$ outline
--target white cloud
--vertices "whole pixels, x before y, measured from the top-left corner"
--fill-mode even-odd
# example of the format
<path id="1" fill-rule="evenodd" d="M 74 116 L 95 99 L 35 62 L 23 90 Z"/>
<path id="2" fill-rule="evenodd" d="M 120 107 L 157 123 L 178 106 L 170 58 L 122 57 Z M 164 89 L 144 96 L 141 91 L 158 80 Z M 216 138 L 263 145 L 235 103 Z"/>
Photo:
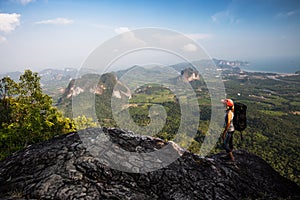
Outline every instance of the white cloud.
<path id="1" fill-rule="evenodd" d="M 188 44 L 187 44 L 183 46 L 183 50 L 187 52 L 192 52 L 197 51 L 198 47 L 197 49 L 197 46 L 191 43 L 190 43 Z"/>
<path id="2" fill-rule="evenodd" d="M 240 22 L 241 20 L 237 18 L 235 17 L 237 16 L 234 16 L 233 12 L 232 12 L 229 10 L 225 10 L 214 14 L 211 18 L 214 23 L 223 23 L 236 24 Z"/>
<path id="3" fill-rule="evenodd" d="M 210 34 L 197 33 L 189 34 L 165 34 L 163 31 L 162 33 L 156 34 L 155 34 L 152 36 L 154 41 L 160 45 L 165 45 L 169 47 L 170 48 L 178 49 L 178 47 L 182 50 L 186 52 L 194 52 L 198 50 L 200 48 L 192 41 L 195 40 L 202 40 L 207 39 L 212 37 L 212 35 Z"/>
<path id="4" fill-rule="evenodd" d="M 49 25 L 47 24 L 56 25 L 68 25 L 74 23 L 74 21 L 66 18 L 55 18 L 57 19 L 44 20 L 36 22 L 34 23 L 36 24 L 40 24 Z"/>
<path id="5" fill-rule="evenodd" d="M 26 4 L 36 1 L 34 0 L 20 0 L 20 2 L 22 5 L 26 5 Z"/>
<path id="6" fill-rule="evenodd" d="M 297 14 L 299 11 L 297 10 L 292 10 L 294 11 L 282 12 L 279 13 L 275 16 L 278 18 L 287 18 Z"/>
<path id="7" fill-rule="evenodd" d="M 114 29 L 115 33 L 120 34 L 121 34 L 122 39 L 125 44 L 132 45 L 143 46 L 147 45 L 145 44 L 147 43 L 142 40 L 136 37 L 136 36 L 133 31 L 132 31 L 127 27 L 121 27 Z"/>
<path id="8" fill-rule="evenodd" d="M 211 17 L 212 21 L 216 23 L 217 21 L 218 23 L 218 13 L 217 13 L 212 16 Z"/>
<path id="9" fill-rule="evenodd" d="M 0 32 L 9 33 L 13 31 L 16 27 L 20 25 L 20 14 L 13 13 L 13 14 L 4 13 L 0 13 Z"/>
<path id="10" fill-rule="evenodd" d="M 114 29 L 115 33 L 120 34 L 127 32 L 128 32 L 131 30 L 127 27 L 118 27 L 120 28 L 116 28 L 115 31 Z"/>
<path id="11" fill-rule="evenodd" d="M 16 3 L 23 5 L 26 5 L 32 2 L 35 2 L 35 0 L 10 0 L 11 2 Z"/>
<path id="12" fill-rule="evenodd" d="M 8 40 L 6 38 L 0 35 L 0 44 L 4 43 Z"/>
<path id="13" fill-rule="evenodd" d="M 186 34 L 184 35 L 194 40 L 202 40 L 211 38 L 213 36 L 211 34 L 197 33 L 193 34 Z"/>

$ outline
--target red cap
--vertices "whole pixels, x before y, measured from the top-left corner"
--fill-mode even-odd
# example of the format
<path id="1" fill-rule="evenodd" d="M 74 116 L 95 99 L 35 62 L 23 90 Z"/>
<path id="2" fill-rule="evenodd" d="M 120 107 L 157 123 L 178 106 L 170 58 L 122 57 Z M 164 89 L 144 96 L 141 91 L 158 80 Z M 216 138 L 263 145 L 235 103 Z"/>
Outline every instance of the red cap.
<path id="1" fill-rule="evenodd" d="M 226 104 L 226 105 L 230 107 L 234 106 L 234 102 L 230 99 L 226 99 L 221 101 Z"/>

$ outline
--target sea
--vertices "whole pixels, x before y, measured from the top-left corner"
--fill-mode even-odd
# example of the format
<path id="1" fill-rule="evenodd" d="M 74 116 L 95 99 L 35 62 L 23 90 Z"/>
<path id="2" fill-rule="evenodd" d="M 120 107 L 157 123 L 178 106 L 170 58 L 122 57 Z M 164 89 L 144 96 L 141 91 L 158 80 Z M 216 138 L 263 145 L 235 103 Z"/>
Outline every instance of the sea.
<path id="1" fill-rule="evenodd" d="M 254 72 L 276 73 L 283 74 L 293 74 L 298 71 L 300 71 L 300 57 L 298 58 L 283 58 L 263 59 L 257 59 L 249 60 L 249 65 L 247 66 L 241 66 L 240 68 L 245 71 Z"/>

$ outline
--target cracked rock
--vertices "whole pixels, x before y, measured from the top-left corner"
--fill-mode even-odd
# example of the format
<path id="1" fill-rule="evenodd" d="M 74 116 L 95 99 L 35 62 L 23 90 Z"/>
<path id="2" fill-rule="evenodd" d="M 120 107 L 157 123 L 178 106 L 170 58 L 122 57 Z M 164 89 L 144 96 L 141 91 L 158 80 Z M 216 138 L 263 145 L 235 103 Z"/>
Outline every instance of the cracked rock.
<path id="1" fill-rule="evenodd" d="M 106 128 L 104 129 L 89 129 L 65 135 L 37 144 L 32 145 L 0 162 L 0 199 L 104 199 L 128 199 L 132 200 L 149 199 L 171 199 L 175 200 L 202 199 L 300 199 L 300 188 L 293 182 L 281 176 L 262 159 L 245 151 L 234 151 L 237 163 L 233 164 L 223 159 L 224 153 L 217 154 L 206 158 L 202 158 L 181 148 L 177 144 L 146 136 L 139 136 L 123 130 Z M 120 166 L 124 166 L 124 170 L 120 170 Z M 167 161 L 168 165 L 164 165 Z"/>

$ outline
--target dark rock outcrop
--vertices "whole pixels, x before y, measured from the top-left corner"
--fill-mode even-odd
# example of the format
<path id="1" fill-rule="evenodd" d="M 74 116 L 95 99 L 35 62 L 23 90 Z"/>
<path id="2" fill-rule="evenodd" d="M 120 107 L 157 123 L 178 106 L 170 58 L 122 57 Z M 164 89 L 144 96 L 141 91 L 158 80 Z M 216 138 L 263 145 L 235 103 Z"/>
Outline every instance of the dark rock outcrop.
<path id="1" fill-rule="evenodd" d="M 102 95 L 104 94 L 106 90 L 116 98 L 120 98 L 124 97 L 131 98 L 131 92 L 129 88 L 125 86 L 122 82 L 118 81 L 118 78 L 112 73 L 106 73 L 101 75 L 95 74 L 86 74 L 82 75 L 82 77 L 76 79 L 72 79 L 69 83 L 62 96 L 58 101 L 58 103 L 62 103 L 66 101 L 66 100 L 79 95 L 83 93 L 86 93 Z"/>
<path id="2" fill-rule="evenodd" d="M 230 163 L 224 159 L 225 154 L 219 154 L 204 158 L 188 152 L 174 146 L 174 150 L 183 155 L 168 166 L 148 173 L 132 173 L 115 170 L 101 162 L 88 152 L 80 139 L 79 134 L 84 134 L 80 132 L 61 136 L 42 143 L 30 146 L 6 159 L 0 163 L 0 198 L 5 199 L 13 199 L 17 197 L 25 199 L 149 199 L 174 199 L 178 200 L 195 199 L 290 199 L 300 199 L 300 188 L 293 182 L 282 177 L 260 158 L 244 151 L 234 151 L 237 160 L 236 164 Z M 132 152 L 144 152 L 155 151 L 169 144 L 159 139 L 148 137 L 142 137 L 117 129 L 105 129 L 105 135 L 115 144 L 122 148 Z M 96 133 L 101 129 L 89 129 L 88 131 Z"/>
<path id="3" fill-rule="evenodd" d="M 194 68 L 187 68 L 181 71 L 181 77 L 184 82 L 190 82 L 196 80 L 200 80 L 200 76 L 198 71 L 193 69 Z"/>

